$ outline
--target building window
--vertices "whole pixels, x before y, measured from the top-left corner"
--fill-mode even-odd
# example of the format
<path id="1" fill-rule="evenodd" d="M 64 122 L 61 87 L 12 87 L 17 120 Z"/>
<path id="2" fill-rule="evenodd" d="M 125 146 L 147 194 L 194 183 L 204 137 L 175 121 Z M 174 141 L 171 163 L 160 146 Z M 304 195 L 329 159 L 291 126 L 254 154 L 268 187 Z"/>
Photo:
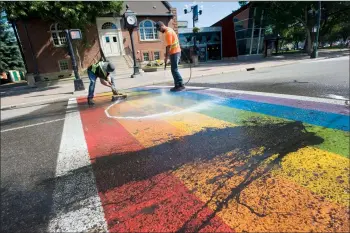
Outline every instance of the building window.
<path id="1" fill-rule="evenodd" d="M 160 60 L 160 52 L 154 52 L 154 60 Z"/>
<path id="2" fill-rule="evenodd" d="M 117 27 L 114 23 L 108 22 L 107 22 L 102 25 L 102 29 L 106 29 L 104 30 L 109 29 L 117 29 Z"/>
<path id="3" fill-rule="evenodd" d="M 53 24 L 52 24 L 50 28 L 52 39 L 55 47 L 56 45 L 57 47 L 66 45 L 67 40 L 66 39 L 66 35 L 61 25 L 57 23 Z"/>
<path id="4" fill-rule="evenodd" d="M 67 71 L 69 68 L 68 64 L 68 60 L 59 60 L 59 65 L 60 71 Z"/>
<path id="5" fill-rule="evenodd" d="M 150 20 L 145 20 L 140 23 L 139 28 L 140 37 L 141 41 L 158 40 L 159 38 L 158 32 L 156 29 L 156 27 L 155 22 L 154 22 Z"/>
<path id="6" fill-rule="evenodd" d="M 149 57 L 149 53 L 148 52 L 144 52 L 143 55 L 143 60 L 145 61 L 149 61 L 150 60 Z"/>

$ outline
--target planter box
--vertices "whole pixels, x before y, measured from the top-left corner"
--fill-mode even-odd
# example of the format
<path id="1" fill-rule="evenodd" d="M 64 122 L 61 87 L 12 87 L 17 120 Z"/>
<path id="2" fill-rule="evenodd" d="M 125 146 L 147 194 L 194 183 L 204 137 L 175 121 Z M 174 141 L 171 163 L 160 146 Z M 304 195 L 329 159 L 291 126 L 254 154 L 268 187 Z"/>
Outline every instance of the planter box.
<path id="1" fill-rule="evenodd" d="M 158 69 L 156 67 L 152 67 L 150 68 L 143 68 L 143 71 L 146 72 L 156 72 Z"/>
<path id="2" fill-rule="evenodd" d="M 10 77 L 12 82 L 19 82 L 25 80 L 25 76 L 24 72 L 15 70 L 9 70 Z"/>

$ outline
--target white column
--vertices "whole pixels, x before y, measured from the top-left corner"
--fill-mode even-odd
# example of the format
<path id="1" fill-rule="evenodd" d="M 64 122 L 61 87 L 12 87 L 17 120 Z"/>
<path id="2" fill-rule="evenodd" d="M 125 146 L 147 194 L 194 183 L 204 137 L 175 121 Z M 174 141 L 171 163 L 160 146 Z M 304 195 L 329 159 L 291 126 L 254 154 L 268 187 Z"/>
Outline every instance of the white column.
<path id="1" fill-rule="evenodd" d="M 254 34 L 255 21 L 256 9 L 255 7 L 254 9 L 253 17 L 253 21 L 252 32 L 251 37 L 250 50 L 249 55 L 253 54 L 252 53 L 253 40 Z M 249 21 L 248 24 L 249 26 Z"/>
<path id="2" fill-rule="evenodd" d="M 259 34 L 258 45 L 257 53 L 255 54 L 259 54 L 260 44 L 261 36 L 261 32 L 262 26 L 263 16 L 264 10 L 262 10 L 260 22 Z"/>

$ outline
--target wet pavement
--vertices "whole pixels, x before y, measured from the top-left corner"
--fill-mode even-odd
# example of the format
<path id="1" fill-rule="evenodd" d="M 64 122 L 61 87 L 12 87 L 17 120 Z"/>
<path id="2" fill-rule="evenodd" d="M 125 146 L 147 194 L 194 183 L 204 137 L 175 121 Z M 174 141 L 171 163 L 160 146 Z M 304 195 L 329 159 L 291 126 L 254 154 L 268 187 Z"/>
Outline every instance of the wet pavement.
<path id="1" fill-rule="evenodd" d="M 96 106 L 88 108 L 85 98 L 71 99 L 66 103 L 58 103 L 32 109 L 24 108 L 6 112 L 1 124 L 1 176 L 2 232 L 265 232 L 349 232 L 350 171 L 349 156 L 349 107 L 339 100 L 335 100 L 210 88 L 188 88 L 185 92 L 172 93 L 165 87 L 152 86 L 130 90 L 128 100 L 112 103 L 110 94 L 100 95 L 95 98 Z M 21 117 L 16 114 L 27 113 Z"/>
<path id="2" fill-rule="evenodd" d="M 220 92 L 207 88 L 191 90 L 179 93 L 171 93 L 161 88 L 144 88 L 133 90 L 126 101 L 111 104 L 109 95 L 96 98 L 97 105 L 92 108 L 87 108 L 85 99 L 78 100 L 80 114 L 90 160 L 108 229 L 112 232 L 149 231 L 157 232 L 174 231 L 226 232 L 243 231 L 255 232 L 308 231 L 349 231 L 349 108 L 343 105 L 225 92 Z M 76 169 L 70 175 L 76 176 L 82 169 Z"/>

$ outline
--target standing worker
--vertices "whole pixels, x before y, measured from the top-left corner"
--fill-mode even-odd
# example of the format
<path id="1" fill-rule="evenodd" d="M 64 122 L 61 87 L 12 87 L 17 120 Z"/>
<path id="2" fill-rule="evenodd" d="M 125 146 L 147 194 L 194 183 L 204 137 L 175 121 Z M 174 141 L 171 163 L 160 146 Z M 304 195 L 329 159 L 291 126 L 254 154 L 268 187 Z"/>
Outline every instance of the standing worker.
<path id="1" fill-rule="evenodd" d="M 88 103 L 90 106 L 95 104 L 93 100 L 96 82 L 96 78 L 100 78 L 100 82 L 105 86 L 109 87 L 112 89 L 113 95 L 119 95 L 119 94 L 115 86 L 114 75 L 115 77 L 114 72 L 115 68 L 113 64 L 109 62 L 100 61 L 92 65 L 87 69 L 90 82 L 88 94 Z"/>
<path id="2" fill-rule="evenodd" d="M 169 90 L 171 91 L 181 91 L 185 89 L 185 87 L 183 83 L 183 80 L 178 70 L 178 66 L 181 56 L 181 50 L 180 45 L 177 34 L 176 34 L 174 30 L 169 27 L 166 27 L 164 23 L 160 21 L 156 23 L 156 27 L 158 31 L 162 32 L 163 34 L 165 33 L 166 48 L 166 52 L 164 60 L 165 64 L 166 64 L 170 54 L 171 70 L 174 81 L 174 87 Z"/>

